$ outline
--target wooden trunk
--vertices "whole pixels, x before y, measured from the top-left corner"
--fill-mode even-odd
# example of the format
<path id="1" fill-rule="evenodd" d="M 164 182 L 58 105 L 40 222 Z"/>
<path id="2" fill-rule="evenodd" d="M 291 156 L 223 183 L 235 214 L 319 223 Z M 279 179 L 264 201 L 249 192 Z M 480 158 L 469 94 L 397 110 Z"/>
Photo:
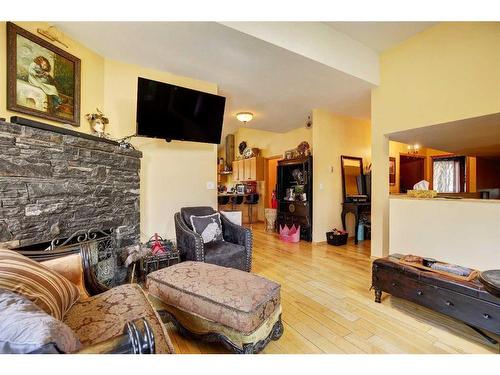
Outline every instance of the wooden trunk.
<path id="1" fill-rule="evenodd" d="M 382 258 L 374 261 L 372 269 L 372 286 L 375 290 L 376 302 L 380 302 L 380 296 L 382 291 L 397 297 L 411 301 L 452 317 L 458 319 L 471 326 L 487 330 L 500 335 L 500 299 L 487 292 L 479 281 L 464 281 L 456 280 L 431 272 L 422 271 L 414 267 L 404 265 L 392 258 Z"/>

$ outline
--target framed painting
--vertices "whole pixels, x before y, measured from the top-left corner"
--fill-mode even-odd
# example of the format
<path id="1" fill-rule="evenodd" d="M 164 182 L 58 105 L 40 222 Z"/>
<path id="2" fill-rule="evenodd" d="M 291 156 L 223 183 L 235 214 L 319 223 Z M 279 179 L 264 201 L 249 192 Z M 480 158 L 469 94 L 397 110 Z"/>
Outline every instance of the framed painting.
<path id="1" fill-rule="evenodd" d="M 389 157 L 389 182 L 390 186 L 394 186 L 396 181 L 396 158 L 392 157 Z"/>
<path id="2" fill-rule="evenodd" d="M 80 83 L 81 61 L 76 57 L 12 23 L 7 22 L 7 109 L 75 126 L 80 126 Z"/>

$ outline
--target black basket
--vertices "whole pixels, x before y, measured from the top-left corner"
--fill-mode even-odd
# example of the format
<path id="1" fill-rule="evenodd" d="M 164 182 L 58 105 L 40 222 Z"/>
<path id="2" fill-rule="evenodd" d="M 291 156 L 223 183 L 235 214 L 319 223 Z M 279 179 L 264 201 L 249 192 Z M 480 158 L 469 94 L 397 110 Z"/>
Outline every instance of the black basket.
<path id="1" fill-rule="evenodd" d="M 326 235 L 327 239 L 327 243 L 331 245 L 338 246 L 347 245 L 348 233 L 342 234 L 334 234 L 334 232 L 327 232 Z"/>
<path id="2" fill-rule="evenodd" d="M 166 251 L 168 252 L 156 255 L 150 254 L 141 259 L 140 269 L 140 273 L 143 281 L 145 281 L 147 274 L 172 265 L 176 264 L 180 262 L 179 253 L 176 251 Z"/>

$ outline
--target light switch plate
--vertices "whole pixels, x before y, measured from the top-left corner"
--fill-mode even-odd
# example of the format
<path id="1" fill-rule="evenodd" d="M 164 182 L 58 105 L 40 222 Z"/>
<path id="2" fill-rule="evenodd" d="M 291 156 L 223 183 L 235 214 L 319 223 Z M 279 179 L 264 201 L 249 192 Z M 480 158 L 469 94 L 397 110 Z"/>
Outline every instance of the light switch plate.
<path id="1" fill-rule="evenodd" d="M 210 182 L 206 182 L 206 186 L 207 190 L 214 190 L 215 188 L 215 183 L 212 181 L 208 181 Z"/>

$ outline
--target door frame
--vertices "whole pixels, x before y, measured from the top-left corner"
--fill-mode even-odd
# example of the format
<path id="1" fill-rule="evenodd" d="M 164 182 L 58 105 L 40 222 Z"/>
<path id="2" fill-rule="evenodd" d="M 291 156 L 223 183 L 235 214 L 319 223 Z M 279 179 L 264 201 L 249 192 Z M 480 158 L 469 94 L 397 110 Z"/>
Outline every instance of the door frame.
<path id="1" fill-rule="evenodd" d="M 402 156 L 407 157 L 411 157 L 417 159 L 422 159 L 423 161 L 423 177 L 424 181 L 426 179 L 427 171 L 426 169 L 427 157 L 426 155 L 415 154 L 411 154 L 400 152 L 399 155 L 399 177 L 398 181 L 399 185 L 399 189 L 398 193 L 401 193 L 401 165 L 402 167 L 401 158 Z"/>
<path id="2" fill-rule="evenodd" d="M 268 161 L 271 160 L 280 160 L 284 159 L 283 155 L 279 154 L 271 156 L 263 158 L 265 159 L 264 177 L 265 185 L 264 183 L 265 196 L 263 200 L 265 208 L 267 205 L 267 201 L 268 197 L 267 194 L 269 186 L 268 187 L 269 182 L 268 165 Z"/>

